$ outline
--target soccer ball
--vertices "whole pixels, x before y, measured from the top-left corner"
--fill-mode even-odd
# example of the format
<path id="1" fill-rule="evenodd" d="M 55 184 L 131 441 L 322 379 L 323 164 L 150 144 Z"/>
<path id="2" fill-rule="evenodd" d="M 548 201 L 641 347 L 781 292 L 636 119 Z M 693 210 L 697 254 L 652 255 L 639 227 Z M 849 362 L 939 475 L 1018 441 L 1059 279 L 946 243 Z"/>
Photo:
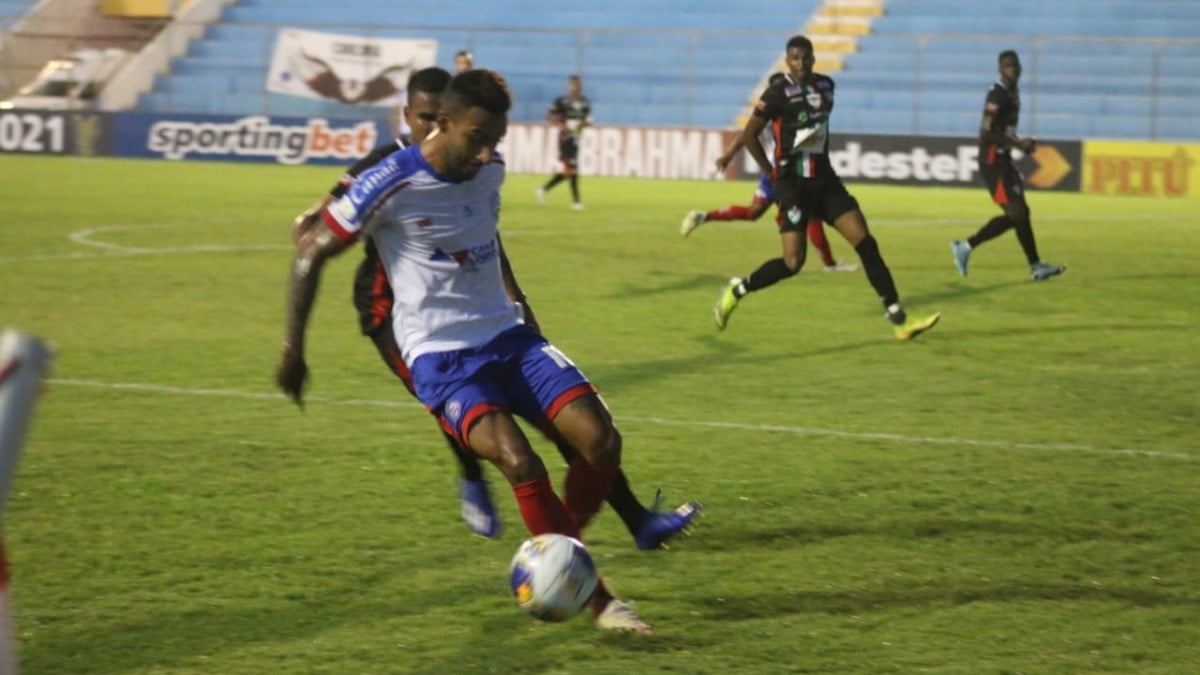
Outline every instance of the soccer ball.
<path id="1" fill-rule="evenodd" d="M 545 534 L 532 537 L 521 544 L 512 560 L 510 567 L 510 588 L 521 608 L 539 620 L 554 622 L 564 621 L 579 612 L 588 602 L 598 583 L 598 576 L 591 556 L 579 540 L 561 534 Z"/>

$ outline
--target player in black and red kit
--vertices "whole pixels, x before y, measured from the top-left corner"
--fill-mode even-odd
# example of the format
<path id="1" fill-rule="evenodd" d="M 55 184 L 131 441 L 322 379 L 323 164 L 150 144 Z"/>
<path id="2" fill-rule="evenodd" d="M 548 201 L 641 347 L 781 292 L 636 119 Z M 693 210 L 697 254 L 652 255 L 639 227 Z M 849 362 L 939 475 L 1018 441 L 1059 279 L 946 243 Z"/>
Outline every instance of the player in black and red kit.
<path id="1" fill-rule="evenodd" d="M 993 84 L 987 95 L 980 129 L 979 170 L 993 201 L 1003 209 L 1004 215 L 994 217 L 970 238 L 950 243 L 955 264 L 960 274 L 965 277 L 970 256 L 974 248 L 1013 229 L 1030 266 L 1031 279 L 1040 282 L 1063 273 L 1065 266 L 1040 262 L 1022 179 L 1011 158 L 1010 149 L 1015 147 L 1028 154 L 1036 151 L 1036 140 L 1017 136 L 1020 105 L 1018 82 L 1022 71 L 1018 55 L 1013 49 L 999 53 L 998 62 L 1000 81 Z"/>
<path id="2" fill-rule="evenodd" d="M 562 167 L 545 185 L 536 190 L 535 196 L 540 204 L 544 204 L 547 192 L 565 179 L 569 178 L 573 201 L 572 209 L 582 210 L 583 206 L 580 200 L 578 184 L 578 165 L 579 137 L 583 129 L 591 124 L 590 101 L 582 92 L 581 78 L 577 75 L 573 75 L 568 78 L 568 93 L 555 99 L 547 113 L 547 120 L 559 130 L 559 157 Z"/>
<path id="3" fill-rule="evenodd" d="M 910 320 L 901 304 L 893 280 L 856 200 L 845 188 L 832 166 L 828 155 L 829 121 L 834 101 L 834 80 L 812 70 L 815 59 L 811 41 L 803 36 L 796 36 L 787 41 L 785 59 L 788 69 L 787 77 L 766 88 L 743 132 L 743 143 L 763 172 L 773 176 L 776 200 L 783 219 L 780 229 L 783 256 L 766 262 L 744 279 L 735 277 L 722 291 L 714 308 L 714 320 L 722 330 L 740 300 L 748 293 L 766 288 L 797 273 L 804 264 L 807 250 L 805 232 L 808 220 L 817 219 L 832 224 L 855 249 L 859 256 L 868 279 L 883 303 L 887 319 L 893 324 L 895 336 L 902 340 L 912 339 L 935 325 L 940 313 Z M 758 136 L 770 124 L 775 139 L 774 162 L 770 162 Z"/>
<path id="4" fill-rule="evenodd" d="M 685 215 L 680 227 L 680 234 L 686 237 L 703 223 L 714 221 L 744 220 L 757 221 L 775 201 L 772 175 L 763 173 L 749 206 L 733 205 L 707 211 L 691 210 Z M 842 263 L 835 259 L 824 232 L 824 223 L 818 219 L 808 221 L 807 232 L 810 240 L 820 253 L 826 272 L 851 272 L 857 270 L 858 265 Z M 743 148 L 744 143 L 740 133 L 731 145 L 716 161 L 715 165 L 718 172 L 723 173 L 736 154 Z M 782 73 L 773 73 L 767 83 L 782 81 L 786 76 Z M 777 211 L 775 220 L 778 227 L 783 225 L 782 215 Z M 769 139 L 759 137 L 765 148 Z"/>
<path id="5" fill-rule="evenodd" d="M 323 227 L 319 215 L 324 206 L 345 194 L 357 176 L 395 152 L 420 142 L 434 133 L 442 95 L 452 76 L 442 68 L 432 67 L 414 73 L 407 84 L 408 99 L 402 113 L 411 131 L 410 135 L 397 137 L 394 142 L 377 148 L 350 167 L 324 199 L 296 218 L 292 237 L 296 240 L 315 227 Z M 393 293 L 373 241 L 368 237 L 364 242 L 365 256 L 355 273 L 353 297 L 363 335 L 371 339 L 389 369 L 413 392 L 412 377 L 398 349 L 392 327 Z M 632 492 L 624 472 L 618 470 L 607 499 L 632 535 L 638 548 L 649 550 L 663 547 L 668 540 L 686 530 L 702 509 L 697 502 L 687 502 L 674 511 L 659 511 L 659 499 L 647 510 Z M 471 530 L 483 537 L 496 537 L 500 532 L 500 522 L 491 499 L 479 459 L 449 434 L 442 431 L 448 445 L 460 464 L 462 475 L 460 484 L 461 516 Z M 502 243 L 499 252 L 506 292 L 521 304 L 526 323 L 536 328 L 536 320 L 515 279 Z M 567 463 L 577 460 L 578 454 L 565 442 L 552 437 Z"/>

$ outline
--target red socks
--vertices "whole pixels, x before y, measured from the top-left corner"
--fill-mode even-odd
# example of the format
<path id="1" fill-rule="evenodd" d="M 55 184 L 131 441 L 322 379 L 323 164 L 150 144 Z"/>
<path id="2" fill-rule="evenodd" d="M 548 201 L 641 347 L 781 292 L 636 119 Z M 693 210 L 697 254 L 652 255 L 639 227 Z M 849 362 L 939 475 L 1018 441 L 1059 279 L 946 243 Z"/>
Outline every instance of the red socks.
<path id="1" fill-rule="evenodd" d="M 823 262 L 826 267 L 836 265 L 836 261 L 833 256 L 829 243 L 825 235 L 823 222 L 819 220 L 810 220 L 807 227 L 807 231 L 809 238 L 812 243 L 820 252 Z"/>
<path id="2" fill-rule="evenodd" d="M 543 475 L 535 479 L 514 485 L 513 489 L 523 519 L 529 532 L 534 535 L 549 533 L 562 534 L 576 538 L 580 537 L 579 529 L 563 504 L 553 490 L 547 475 Z"/>
<path id="3" fill-rule="evenodd" d="M 584 528 L 598 511 L 607 496 L 619 467 L 595 467 L 579 455 L 571 460 L 565 479 L 564 494 L 565 507 L 580 530 Z"/>
<path id="4" fill-rule="evenodd" d="M 706 220 L 726 221 L 731 220 L 753 220 L 752 209 L 748 206 L 734 205 L 710 211 L 706 215 Z"/>

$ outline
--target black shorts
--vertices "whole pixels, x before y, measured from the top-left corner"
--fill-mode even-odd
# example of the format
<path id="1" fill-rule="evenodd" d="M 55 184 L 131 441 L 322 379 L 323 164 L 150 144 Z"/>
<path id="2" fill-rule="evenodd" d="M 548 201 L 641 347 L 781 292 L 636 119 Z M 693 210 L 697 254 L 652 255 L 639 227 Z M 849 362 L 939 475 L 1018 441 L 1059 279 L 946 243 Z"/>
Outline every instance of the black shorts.
<path id="1" fill-rule="evenodd" d="M 573 134 L 567 133 L 560 133 L 559 144 L 559 158 L 563 166 L 564 173 L 573 173 L 577 170 L 579 146 L 577 137 Z"/>
<path id="2" fill-rule="evenodd" d="M 1025 192 L 1022 178 L 1012 162 L 997 158 L 991 165 L 981 160 L 979 166 L 979 172 L 992 199 L 997 205 L 1004 207 L 1011 204 L 1025 206 Z"/>
<path id="3" fill-rule="evenodd" d="M 353 292 L 353 301 L 359 315 L 360 327 L 363 334 L 371 339 L 384 362 L 395 375 L 402 380 L 410 392 L 414 391 L 410 372 L 403 359 L 395 340 L 391 318 L 393 295 L 384 267 L 372 242 L 368 240 L 365 247 L 365 256 L 356 271 Z"/>
<path id="4" fill-rule="evenodd" d="M 831 224 L 845 213 L 860 209 L 856 199 L 848 192 L 839 178 L 835 176 L 820 178 L 799 178 L 786 175 L 777 179 L 774 185 L 775 195 L 781 217 L 779 225 L 780 232 L 804 232 L 810 220 L 817 219 Z"/>

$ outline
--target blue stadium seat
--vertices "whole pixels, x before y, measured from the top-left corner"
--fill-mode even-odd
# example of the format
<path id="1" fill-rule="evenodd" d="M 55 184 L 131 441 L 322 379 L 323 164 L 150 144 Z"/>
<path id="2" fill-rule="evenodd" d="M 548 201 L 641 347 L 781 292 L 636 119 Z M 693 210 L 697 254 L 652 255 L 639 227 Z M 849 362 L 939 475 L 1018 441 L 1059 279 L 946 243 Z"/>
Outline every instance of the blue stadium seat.
<path id="1" fill-rule="evenodd" d="M 0 32 L 9 30 L 13 26 L 31 10 L 37 4 L 39 0 L 0 0 Z"/>
<path id="2" fill-rule="evenodd" d="M 1152 138 L 1156 134 L 1178 138 L 1200 138 L 1200 130 L 1179 121 L 1200 113 L 1200 70 L 1193 66 L 1200 55 L 1200 2 L 1176 0 L 1061 0 L 1055 4 L 1036 0 L 1012 0 L 1002 3 L 965 3 L 955 0 L 887 3 L 887 14 L 874 22 L 872 34 L 860 40 L 858 51 L 845 57 L 845 71 L 837 74 L 839 109 L 834 122 L 841 131 L 875 131 L 896 126 L 906 127 L 908 133 L 973 134 L 978 125 L 985 91 L 997 79 L 996 56 L 1003 49 L 1017 49 L 1023 60 L 1021 132 L 1050 137 Z M 913 108 L 907 119 L 896 111 L 905 106 Z"/>
<path id="3" fill-rule="evenodd" d="M 551 100 L 564 92 L 566 75 L 581 74 L 599 124 L 698 125 L 720 127 L 732 125 L 765 73 L 778 62 L 783 42 L 807 22 L 818 1 L 761 0 L 751 6 L 720 0 L 689 0 L 684 11 L 677 0 L 607 0 L 601 5 L 564 5 L 546 0 L 508 0 L 502 3 L 474 3 L 466 14 L 459 3 L 419 0 L 393 4 L 367 0 L 239 0 L 160 78 L 140 106 L 149 109 L 362 116 L 365 109 L 266 94 L 264 86 L 277 32 L 287 26 L 341 33 L 438 40 L 438 65 L 450 68 L 454 51 L 472 49 L 478 65 L 504 72 L 514 93 L 513 121 L 541 121 Z M 835 131 L 975 135 L 986 89 L 996 80 L 996 54 L 1003 49 L 1018 49 L 1024 64 L 1022 131 L 1049 137 L 1141 138 L 1155 133 L 1195 139 L 1200 135 L 1187 120 L 1200 116 L 1200 38 L 1200 2 L 1182 0 L 1009 0 L 1004 3 L 965 3 L 960 0 L 891 1 L 839 73 Z M 372 15 L 370 27 L 346 21 L 346 17 Z M 0 0 L 1 15 L 15 0 Z"/>
<path id="4" fill-rule="evenodd" d="M 780 57 L 783 43 L 810 17 L 817 1 L 762 0 L 749 7 L 721 0 L 689 0 L 685 12 L 676 0 L 608 0 L 602 5 L 564 5 L 546 0 L 509 0 L 503 3 L 476 3 L 467 14 L 460 5 L 429 0 L 393 4 L 367 0 L 343 0 L 332 4 L 319 0 L 243 0 L 223 10 L 220 21 L 209 28 L 139 102 L 144 109 L 210 112 L 218 109 L 243 114 L 278 111 L 333 110 L 352 117 L 361 115 L 357 108 L 330 107 L 318 101 L 285 104 L 263 91 L 278 31 L 284 27 L 363 35 L 433 39 L 439 41 L 438 64 L 450 69 L 454 51 L 472 49 L 478 65 L 503 72 L 514 94 L 513 121 L 541 121 L 550 102 L 564 92 L 567 75 L 581 74 L 597 120 L 606 124 L 700 125 L 726 128 L 733 124 L 767 68 Z M 371 28 L 348 22 L 346 17 L 373 16 Z"/>

